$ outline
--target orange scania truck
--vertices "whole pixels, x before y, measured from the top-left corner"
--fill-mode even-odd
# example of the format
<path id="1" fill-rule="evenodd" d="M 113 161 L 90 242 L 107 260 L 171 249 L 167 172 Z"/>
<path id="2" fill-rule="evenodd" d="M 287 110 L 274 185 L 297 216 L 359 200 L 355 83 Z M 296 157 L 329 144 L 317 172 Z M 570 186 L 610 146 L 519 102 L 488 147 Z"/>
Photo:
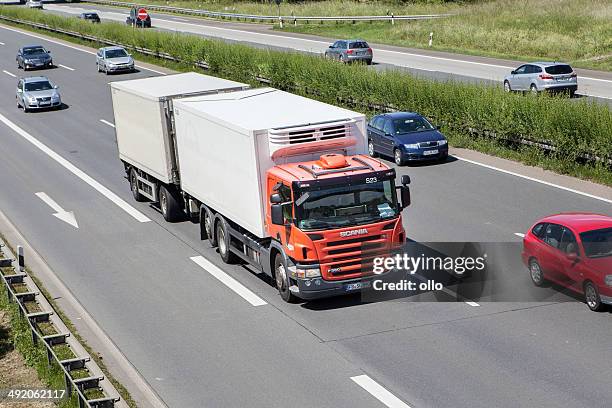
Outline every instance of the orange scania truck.
<path id="1" fill-rule="evenodd" d="M 395 169 L 364 154 L 367 144 L 365 115 L 271 88 L 250 89 L 247 85 L 198 74 L 191 73 L 111 83 L 118 149 L 136 200 L 157 202 L 166 221 L 177 221 L 188 216 L 199 222 L 202 239 L 217 247 L 223 262 L 247 262 L 273 278 L 283 300 L 311 299 L 359 291 L 371 285 L 373 258 L 388 255 L 406 240 L 400 211 L 410 204 L 409 177 L 404 175 L 397 187 Z"/>

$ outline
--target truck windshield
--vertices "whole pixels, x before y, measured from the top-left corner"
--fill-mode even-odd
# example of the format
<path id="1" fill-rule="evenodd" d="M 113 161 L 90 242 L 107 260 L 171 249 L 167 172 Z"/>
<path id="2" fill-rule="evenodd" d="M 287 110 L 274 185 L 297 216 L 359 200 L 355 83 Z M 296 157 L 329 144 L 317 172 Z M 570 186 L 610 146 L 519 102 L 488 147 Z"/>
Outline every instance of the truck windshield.
<path id="1" fill-rule="evenodd" d="M 296 210 L 296 226 L 302 230 L 316 230 L 336 228 L 365 224 L 392 218 L 399 214 L 394 185 L 392 180 L 384 180 L 365 184 L 331 186 L 321 189 L 300 191 L 296 196 L 295 206 Z"/>

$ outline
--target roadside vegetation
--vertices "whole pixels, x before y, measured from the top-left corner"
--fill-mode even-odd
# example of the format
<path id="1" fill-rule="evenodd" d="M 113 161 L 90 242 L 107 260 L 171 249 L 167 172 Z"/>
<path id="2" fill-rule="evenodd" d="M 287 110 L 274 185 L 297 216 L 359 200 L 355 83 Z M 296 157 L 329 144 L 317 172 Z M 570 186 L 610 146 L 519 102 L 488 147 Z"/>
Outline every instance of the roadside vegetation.
<path id="1" fill-rule="evenodd" d="M 320 1 L 281 2 L 281 15 L 318 16 L 383 15 L 452 14 L 453 16 L 440 19 L 403 22 L 397 20 L 393 26 L 387 22 L 338 23 L 333 22 L 305 24 L 301 22 L 296 26 L 285 24 L 283 30 L 339 38 L 359 38 L 378 43 L 459 53 L 530 61 L 546 59 L 568 62 L 577 67 L 612 71 L 612 2 L 608 0 L 487 0 L 465 1 L 420 0 L 410 1 L 369 1 L 324 0 Z M 268 15 L 277 15 L 278 11 L 275 1 L 185 0 L 148 0 L 144 3 L 229 12 Z M 434 35 L 433 47 L 428 47 L 429 35 L 432 31 Z"/>
<path id="2" fill-rule="evenodd" d="M 259 86 L 264 82 L 271 86 L 370 114 L 383 110 L 382 105 L 398 110 L 418 111 L 440 125 L 453 146 L 470 148 L 514 159 L 560 172 L 612 185 L 612 173 L 609 164 L 587 164 L 582 158 L 586 154 L 608 160 L 612 159 L 612 112 L 608 106 L 584 101 L 570 101 L 565 97 L 527 96 L 505 93 L 500 88 L 455 82 L 436 82 L 416 77 L 405 72 L 393 71 L 378 72 L 359 65 L 348 66 L 316 56 L 265 50 L 187 35 L 149 30 L 135 30 L 117 23 L 87 24 L 75 18 L 68 18 L 15 7 L 0 8 L 0 14 L 48 24 L 49 26 L 77 32 L 120 43 L 130 48 L 139 47 L 166 53 L 180 61 L 176 66 L 179 70 L 193 70 L 196 62 L 205 61 L 209 68 L 206 73 Z M 524 142 L 554 145 L 556 150 L 545 153 L 542 149 Z"/>

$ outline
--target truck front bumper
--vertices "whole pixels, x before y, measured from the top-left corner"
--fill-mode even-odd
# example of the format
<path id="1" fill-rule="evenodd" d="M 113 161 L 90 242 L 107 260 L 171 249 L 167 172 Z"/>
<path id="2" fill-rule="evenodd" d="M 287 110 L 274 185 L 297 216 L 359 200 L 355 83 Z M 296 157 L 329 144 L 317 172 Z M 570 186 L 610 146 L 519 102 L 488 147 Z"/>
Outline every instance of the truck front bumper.
<path id="1" fill-rule="evenodd" d="M 336 281 L 325 280 L 321 278 L 303 279 L 295 279 L 296 285 L 293 286 L 293 294 L 298 297 L 305 300 L 310 300 L 360 292 L 371 288 L 373 279 L 381 279 L 380 275 Z"/>

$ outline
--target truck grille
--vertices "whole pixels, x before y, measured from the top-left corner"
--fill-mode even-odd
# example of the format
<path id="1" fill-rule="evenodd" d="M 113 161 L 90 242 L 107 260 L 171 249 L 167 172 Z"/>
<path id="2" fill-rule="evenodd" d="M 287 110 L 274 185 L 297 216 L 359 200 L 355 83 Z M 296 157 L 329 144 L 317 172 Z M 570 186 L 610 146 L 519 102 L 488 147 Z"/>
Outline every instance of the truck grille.
<path id="1" fill-rule="evenodd" d="M 334 139 L 346 137 L 350 135 L 350 128 L 345 124 L 332 126 L 318 127 L 282 132 L 275 132 L 270 134 L 270 142 L 271 144 L 284 146 L 317 141 Z"/>

